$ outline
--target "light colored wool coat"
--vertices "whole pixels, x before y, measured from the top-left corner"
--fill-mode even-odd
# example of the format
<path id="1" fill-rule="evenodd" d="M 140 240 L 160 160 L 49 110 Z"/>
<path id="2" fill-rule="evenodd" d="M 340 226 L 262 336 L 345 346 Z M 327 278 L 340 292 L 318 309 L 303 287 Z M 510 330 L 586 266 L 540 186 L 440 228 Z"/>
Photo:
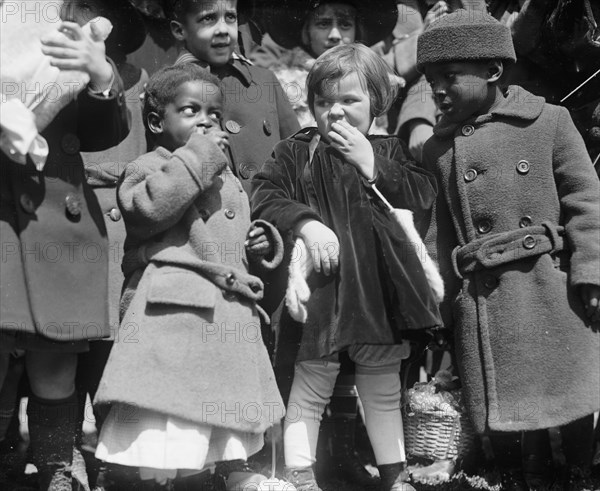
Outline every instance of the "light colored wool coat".
<path id="1" fill-rule="evenodd" d="M 581 284 L 600 284 L 600 196 L 599 183 L 583 143 L 566 109 L 551 105 L 517 86 L 511 86 L 501 106 L 492 113 L 458 124 L 441 122 L 436 126 L 434 137 L 427 142 L 424 153 L 426 167 L 437 175 L 441 188 L 426 242 L 438 260 L 448 291 L 443 313 L 447 324 L 454 324 L 456 350 L 469 413 L 477 430 L 519 431 L 559 426 L 600 409 L 600 331 L 586 317 L 579 291 Z M 454 272 L 453 249 L 467 244 L 471 246 L 455 252 L 462 281 Z M 464 252 L 472 248 L 472 254 L 464 260 Z"/>
<path id="2" fill-rule="evenodd" d="M 230 171 L 225 157 L 217 146 L 201 135 L 193 135 L 188 144 L 172 153 L 161 147 L 127 166 L 118 194 L 128 233 L 127 246 L 148 264 L 145 270 L 139 269 L 129 278 L 120 338 L 116 339 L 96 397 L 96 403 L 119 402 L 176 416 L 199 423 L 247 432 L 260 433 L 284 416 L 284 410 L 266 349 L 262 341 L 260 323 L 255 302 L 262 297 L 263 284 L 258 278 L 247 273 L 248 265 L 244 244 L 250 224 L 248 199 L 239 181 Z M 264 260 L 263 266 L 274 267 L 281 261 L 282 251 L 278 249 L 270 265 Z M 268 228 L 274 240 L 276 231 Z"/>

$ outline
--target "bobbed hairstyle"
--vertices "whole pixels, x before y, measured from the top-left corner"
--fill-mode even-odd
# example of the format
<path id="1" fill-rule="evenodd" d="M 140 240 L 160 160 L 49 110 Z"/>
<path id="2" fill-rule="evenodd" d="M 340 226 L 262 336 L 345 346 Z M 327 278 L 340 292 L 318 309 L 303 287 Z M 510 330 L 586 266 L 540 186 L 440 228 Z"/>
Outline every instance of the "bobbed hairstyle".
<path id="1" fill-rule="evenodd" d="M 183 63 L 162 68 L 153 74 L 149 80 L 144 93 L 143 117 L 144 125 L 148 131 L 148 118 L 149 114 L 154 112 L 162 118 L 166 107 L 169 103 L 173 102 L 176 96 L 178 88 L 183 84 L 190 81 L 203 81 L 215 85 L 223 96 L 220 82 L 218 78 L 210 73 L 205 69 L 193 63 Z"/>
<path id="2" fill-rule="evenodd" d="M 315 95 L 326 96 L 328 91 L 343 78 L 351 74 L 356 73 L 363 89 L 369 94 L 371 117 L 377 117 L 386 113 L 395 99 L 398 91 L 397 85 L 391 83 L 390 77 L 393 73 L 381 57 L 368 47 L 360 43 L 352 43 L 344 45 L 339 45 L 328 50 L 317 58 L 307 77 L 308 105 L 314 116 L 314 103 Z"/>

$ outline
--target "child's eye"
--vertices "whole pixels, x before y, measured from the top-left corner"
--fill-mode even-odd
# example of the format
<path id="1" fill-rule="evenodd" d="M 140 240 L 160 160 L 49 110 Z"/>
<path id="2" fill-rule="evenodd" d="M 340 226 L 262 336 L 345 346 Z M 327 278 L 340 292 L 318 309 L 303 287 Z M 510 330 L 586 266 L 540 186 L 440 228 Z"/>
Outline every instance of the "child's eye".
<path id="1" fill-rule="evenodd" d="M 226 21 L 230 23 L 234 23 L 237 22 L 237 14 L 232 12 L 231 13 L 227 13 L 225 17 L 226 17 Z"/>
<path id="2" fill-rule="evenodd" d="M 198 22 L 200 23 L 207 24 L 211 24 L 215 22 L 216 20 L 216 14 L 212 13 L 208 14 L 206 14 L 200 17 L 199 16 Z"/>
<path id="3" fill-rule="evenodd" d="M 344 30 L 349 30 L 353 28 L 354 28 L 354 23 L 347 21 L 349 22 L 343 22 L 339 24 L 341 29 Z"/>
<path id="4" fill-rule="evenodd" d="M 320 99 L 315 101 L 315 106 L 322 108 L 327 107 L 330 105 L 330 102 L 326 100 L 322 99 Z"/>
<path id="5" fill-rule="evenodd" d="M 449 81 L 453 81 L 455 79 L 456 75 L 456 73 L 454 72 L 449 72 L 444 74 L 444 78 Z"/>
<path id="6" fill-rule="evenodd" d="M 214 111 L 209 114 L 209 118 L 216 123 L 220 123 L 222 116 L 221 112 L 217 111 Z"/>
<path id="7" fill-rule="evenodd" d="M 195 108 L 191 107 L 192 106 L 187 106 L 182 109 L 182 113 L 186 116 L 191 116 L 195 115 L 196 111 Z"/>
<path id="8" fill-rule="evenodd" d="M 319 28 L 326 28 L 330 27 L 331 23 L 331 21 L 327 20 L 321 20 L 319 21 L 318 21 L 314 24 Z"/>

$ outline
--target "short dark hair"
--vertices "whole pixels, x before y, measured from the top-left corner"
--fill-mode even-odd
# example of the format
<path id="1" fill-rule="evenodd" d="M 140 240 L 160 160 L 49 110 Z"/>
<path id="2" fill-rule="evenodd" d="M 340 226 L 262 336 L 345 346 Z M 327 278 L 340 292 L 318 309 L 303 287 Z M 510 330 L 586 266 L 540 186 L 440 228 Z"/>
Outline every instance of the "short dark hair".
<path id="1" fill-rule="evenodd" d="M 371 49 L 360 43 L 352 43 L 334 47 L 326 51 L 316 60 L 307 77 L 308 104 L 310 109 L 314 114 L 314 102 L 315 94 L 322 96 L 326 95 L 328 89 L 344 77 L 353 73 L 357 74 L 364 90 L 369 94 L 370 102 L 371 116 L 375 117 L 385 114 L 393 103 L 398 91 L 398 87 L 390 82 L 391 70 L 380 56 Z"/>
<path id="2" fill-rule="evenodd" d="M 205 2 L 210 0 L 165 0 L 165 14 L 168 20 L 172 20 L 183 21 L 186 14 L 193 10 L 193 6 L 200 3 Z M 217 0 L 211 0 L 214 1 L 219 1 Z"/>
<path id="3" fill-rule="evenodd" d="M 218 78 L 210 73 L 205 69 L 193 63 L 183 63 L 170 66 L 164 67 L 153 74 L 150 78 L 144 92 L 143 118 L 144 124 L 148 130 L 148 115 L 153 112 L 162 117 L 166 106 L 173 101 L 176 95 L 178 87 L 187 82 L 196 80 L 210 83 L 215 85 L 222 94 L 221 84 Z"/>

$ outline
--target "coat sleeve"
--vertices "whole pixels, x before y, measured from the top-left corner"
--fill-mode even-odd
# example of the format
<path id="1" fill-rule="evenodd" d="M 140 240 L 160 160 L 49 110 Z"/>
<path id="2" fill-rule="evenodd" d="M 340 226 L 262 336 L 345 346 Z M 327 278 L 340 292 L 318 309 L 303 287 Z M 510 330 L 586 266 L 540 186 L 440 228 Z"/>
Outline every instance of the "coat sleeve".
<path id="1" fill-rule="evenodd" d="M 434 176 L 429 172 L 418 166 L 408 158 L 408 151 L 402 142 L 396 138 L 386 138 L 386 142 L 375 150 L 375 166 L 377 170 L 377 176 L 375 182 L 376 186 L 395 208 L 401 208 L 408 209 L 416 213 L 427 210 L 431 207 L 437 194 L 437 184 Z"/>
<path id="2" fill-rule="evenodd" d="M 298 119 L 288 99 L 275 75 L 272 75 L 273 78 L 275 99 L 278 115 L 281 140 L 282 139 L 288 138 L 300 130 Z"/>
<path id="3" fill-rule="evenodd" d="M 77 116 L 78 128 L 77 132 L 81 143 L 81 151 L 90 152 L 105 150 L 118 144 L 128 136 L 131 124 L 131 116 L 126 104 L 123 83 L 113 62 L 109 60 L 115 74 L 114 82 L 107 97 L 101 94 L 97 95 L 92 93 L 86 88 L 77 97 Z"/>
<path id="4" fill-rule="evenodd" d="M 297 152 L 294 151 L 294 146 L 288 141 L 282 141 L 275 148 L 272 155 L 265 163 L 260 172 L 255 175 L 252 184 L 251 198 L 252 218 L 265 220 L 273 224 L 284 234 L 292 230 L 297 223 L 304 219 L 313 219 L 321 221 L 319 215 L 307 205 L 298 200 L 296 166 Z"/>
<path id="5" fill-rule="evenodd" d="M 167 157 L 162 159 L 155 151 L 127 165 L 118 187 L 118 202 L 124 217 L 128 234 L 138 240 L 143 240 L 169 229 L 179 221 L 190 206 L 202 192 L 211 187 L 227 164 L 226 158 L 217 145 L 203 135 L 193 134 L 186 145 L 178 149 Z"/>
<path id="6" fill-rule="evenodd" d="M 566 233 L 571 250 L 570 281 L 573 286 L 588 284 L 600 285 L 600 241 L 598 240 L 600 232 L 600 185 L 584 143 L 573 122 L 566 108 L 560 107 L 556 128 L 553 156 L 553 167 Z"/>

